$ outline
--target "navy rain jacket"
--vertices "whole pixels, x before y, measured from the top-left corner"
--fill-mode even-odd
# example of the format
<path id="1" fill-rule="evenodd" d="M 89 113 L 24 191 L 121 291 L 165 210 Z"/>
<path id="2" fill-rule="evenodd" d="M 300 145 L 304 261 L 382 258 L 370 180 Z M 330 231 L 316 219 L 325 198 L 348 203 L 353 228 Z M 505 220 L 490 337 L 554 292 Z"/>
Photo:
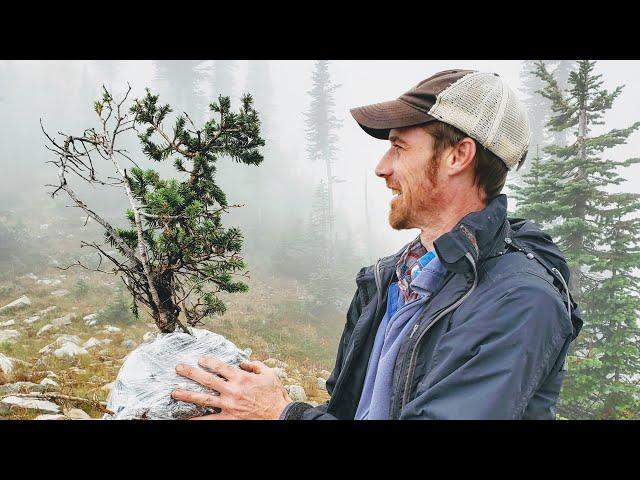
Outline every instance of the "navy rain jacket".
<path id="1" fill-rule="evenodd" d="M 556 405 L 565 373 L 566 357 L 570 344 L 583 326 L 579 310 L 568 292 L 569 268 L 564 258 L 549 236 L 531 222 L 521 219 L 507 219 L 507 197 L 499 194 L 484 209 L 465 216 L 453 229 L 436 240 L 433 245 L 448 273 L 442 286 L 427 303 L 416 325 L 404 341 L 395 362 L 390 415 L 391 419 L 555 419 Z M 326 384 L 331 398 L 326 404 L 316 407 L 297 401 L 284 412 L 283 419 L 353 419 L 360 399 L 369 358 L 378 326 L 385 312 L 389 285 L 396 280 L 395 267 L 404 247 L 394 255 L 380 259 L 375 265 L 361 269 L 356 278 L 357 289 L 349 308 L 333 371 Z"/>

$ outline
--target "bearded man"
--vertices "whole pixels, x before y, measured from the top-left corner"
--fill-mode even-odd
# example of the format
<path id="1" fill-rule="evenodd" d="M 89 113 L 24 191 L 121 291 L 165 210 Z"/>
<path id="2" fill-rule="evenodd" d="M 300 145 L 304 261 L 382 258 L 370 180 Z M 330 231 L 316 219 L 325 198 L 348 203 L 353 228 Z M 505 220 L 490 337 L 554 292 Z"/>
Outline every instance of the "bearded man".
<path id="1" fill-rule="evenodd" d="M 393 192 L 388 220 L 393 229 L 420 229 L 420 235 L 395 254 L 378 260 L 375 265 L 361 269 L 356 278 L 357 290 L 350 305 L 333 372 L 326 383 L 331 398 L 326 404 L 316 407 L 303 402 L 292 402 L 272 369 L 259 362 L 248 362 L 235 368 L 205 357 L 201 363 L 209 371 L 180 365 L 176 371 L 219 392 L 219 396 L 179 390 L 172 393 L 174 399 L 220 408 L 221 413 L 198 418 L 207 419 L 555 419 L 557 402 L 565 373 L 568 349 L 583 325 L 579 311 L 568 290 L 569 267 L 553 240 L 530 221 L 507 218 L 507 197 L 501 193 L 509 170 L 523 164 L 531 138 L 526 113 L 509 86 L 496 74 L 464 70 L 447 70 L 431 76 L 395 100 L 352 109 L 352 115 L 366 133 L 391 144 L 374 171 Z"/>

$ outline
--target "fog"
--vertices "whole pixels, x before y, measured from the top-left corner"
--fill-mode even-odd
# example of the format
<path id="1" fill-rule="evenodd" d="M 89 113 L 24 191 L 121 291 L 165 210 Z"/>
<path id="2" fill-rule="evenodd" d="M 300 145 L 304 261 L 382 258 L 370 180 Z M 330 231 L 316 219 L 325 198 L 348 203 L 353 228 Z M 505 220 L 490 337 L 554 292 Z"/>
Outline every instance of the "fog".
<path id="1" fill-rule="evenodd" d="M 44 148 L 45 140 L 39 125 L 40 117 L 48 131 L 80 134 L 85 127 L 95 125 L 92 103 L 99 95 L 103 83 L 117 96 L 125 91 L 128 83 L 132 86 L 132 98 L 143 95 L 145 87 L 161 94 L 159 99 L 167 101 L 166 93 L 173 87 L 158 76 L 158 61 L 2 61 L 0 65 L 0 130 L 1 200 L 3 209 L 37 208 L 50 203 L 44 183 L 55 183 L 55 169 L 45 163 L 53 155 Z M 348 113 L 352 107 L 396 98 L 421 80 L 438 71 L 451 68 L 474 69 L 499 73 L 518 93 L 522 87 L 522 61 L 439 60 L 435 61 L 331 61 L 329 67 L 332 82 L 339 85 L 335 92 L 335 113 L 342 125 L 338 132 L 338 152 L 334 168 L 335 176 L 344 182 L 334 184 L 335 212 L 349 227 L 359 248 L 370 243 L 367 258 L 391 254 L 416 235 L 417 231 L 393 231 L 386 222 L 391 195 L 383 180 L 375 176 L 374 168 L 387 147 L 387 142 L 374 139 L 363 132 Z M 267 157 L 256 173 L 278 194 L 268 198 L 269 202 L 281 200 L 283 216 L 309 218 L 309 198 L 296 200 L 296 192 L 314 190 L 324 175 L 324 167 L 321 162 L 312 163 L 307 159 L 303 113 L 309 108 L 309 94 L 314 61 L 255 61 L 265 65 L 270 76 L 271 90 L 269 112 L 260 112 L 268 131 L 267 145 L 277 149 L 279 159 Z M 640 61 L 600 61 L 596 70 L 603 74 L 604 85 L 611 89 L 618 85 L 626 85 L 602 129 L 625 127 L 637 120 L 637 107 L 640 103 Z M 260 208 L 255 197 L 241 198 L 245 188 L 242 179 L 223 166 L 218 180 L 228 192 L 230 202 L 245 202 L 245 210 Z M 232 96 L 236 108 L 239 96 L 246 91 L 249 61 L 235 61 L 230 68 L 230 89 L 221 93 Z M 215 94 L 214 78 L 210 73 L 213 62 L 184 62 L 184 69 L 194 68 L 201 73 L 194 91 L 210 100 Z M 640 146 L 640 134 L 634 133 L 628 144 L 611 150 L 612 160 L 635 156 Z M 113 206 L 114 214 L 125 206 L 125 199 L 116 191 L 105 196 L 99 191 L 103 209 Z M 636 166 L 628 170 L 628 182 L 618 188 L 640 193 L 640 167 Z M 371 238 L 367 238 L 364 202 L 364 182 L 368 187 Z M 285 179 L 269 166 L 277 162 L 284 163 L 292 175 Z M 163 174 L 172 175 L 172 168 L 160 167 Z M 239 165 L 232 170 L 255 168 Z M 185 106 L 171 104 L 180 112 Z M 204 119 L 205 111 L 202 107 L 199 118 Z M 518 174 L 510 174 L 511 182 Z"/>

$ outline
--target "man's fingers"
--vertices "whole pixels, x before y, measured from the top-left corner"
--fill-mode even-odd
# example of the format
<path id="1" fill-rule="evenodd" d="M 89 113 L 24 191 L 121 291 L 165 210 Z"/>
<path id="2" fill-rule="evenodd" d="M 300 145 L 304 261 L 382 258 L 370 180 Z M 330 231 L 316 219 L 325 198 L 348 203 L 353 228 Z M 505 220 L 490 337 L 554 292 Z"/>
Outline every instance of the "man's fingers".
<path id="1" fill-rule="evenodd" d="M 176 367 L 176 372 L 182 376 L 189 378 L 204 386 L 222 393 L 227 392 L 227 388 L 226 381 L 218 377 L 214 374 L 208 372 L 200 368 L 184 364 L 178 364 Z"/>
<path id="2" fill-rule="evenodd" d="M 265 372 L 265 368 L 266 369 L 270 368 L 261 362 L 257 361 L 246 361 L 239 364 L 240 368 L 245 371 L 260 374 Z"/>
<path id="3" fill-rule="evenodd" d="M 220 397 L 209 394 L 177 389 L 172 392 L 171 396 L 173 399 L 206 407 L 213 408 L 222 408 L 223 402 Z"/>
<path id="4" fill-rule="evenodd" d="M 219 360 L 212 357 L 201 357 L 198 364 L 220 375 L 229 380 L 237 376 L 239 368 L 227 364 Z"/>

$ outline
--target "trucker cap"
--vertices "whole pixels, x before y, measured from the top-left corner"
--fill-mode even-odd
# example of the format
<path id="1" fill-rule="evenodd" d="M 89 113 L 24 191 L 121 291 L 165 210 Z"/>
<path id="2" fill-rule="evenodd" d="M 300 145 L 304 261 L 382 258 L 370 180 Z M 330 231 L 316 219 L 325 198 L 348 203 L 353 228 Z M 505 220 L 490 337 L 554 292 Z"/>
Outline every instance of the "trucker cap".
<path id="1" fill-rule="evenodd" d="M 351 114 L 365 132 L 378 139 L 388 139 L 390 129 L 417 125 L 436 120 L 452 125 L 479 142 L 484 147 L 500 158 L 509 169 L 522 163 L 527 153 L 531 135 L 526 111 L 509 86 L 496 73 L 487 73 L 470 70 L 447 70 L 438 73 L 424 80 L 395 100 L 350 109 Z"/>

